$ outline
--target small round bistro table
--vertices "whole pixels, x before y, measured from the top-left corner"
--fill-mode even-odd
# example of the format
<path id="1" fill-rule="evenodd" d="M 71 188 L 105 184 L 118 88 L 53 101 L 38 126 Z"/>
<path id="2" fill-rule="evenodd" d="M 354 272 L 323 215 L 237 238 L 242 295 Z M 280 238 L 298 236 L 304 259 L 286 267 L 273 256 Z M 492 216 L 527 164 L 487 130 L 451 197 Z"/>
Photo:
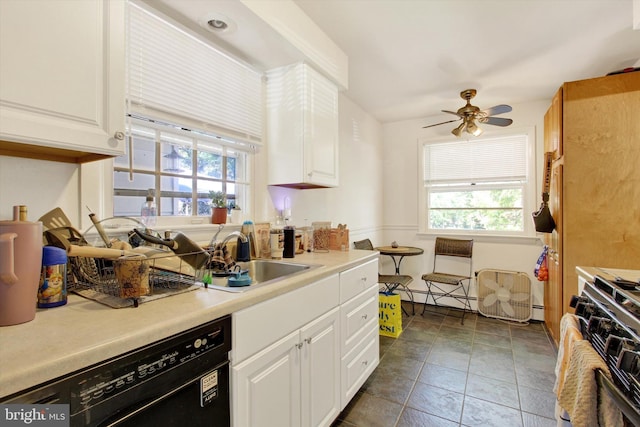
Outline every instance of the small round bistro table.
<path id="1" fill-rule="evenodd" d="M 383 255 L 390 256 L 394 262 L 395 270 L 395 274 L 400 275 L 400 266 L 403 259 L 407 256 L 415 256 L 423 254 L 425 252 L 422 248 L 407 246 L 399 246 L 395 247 L 391 246 L 381 246 L 379 247 L 373 248 L 378 251 Z"/>

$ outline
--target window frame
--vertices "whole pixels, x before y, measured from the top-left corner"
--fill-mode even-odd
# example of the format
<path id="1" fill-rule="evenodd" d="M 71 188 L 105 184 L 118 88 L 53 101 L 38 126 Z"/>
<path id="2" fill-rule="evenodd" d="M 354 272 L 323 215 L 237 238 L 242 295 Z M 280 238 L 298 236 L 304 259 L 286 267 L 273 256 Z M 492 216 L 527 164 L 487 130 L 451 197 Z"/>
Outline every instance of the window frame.
<path id="1" fill-rule="evenodd" d="M 154 144 L 153 169 L 136 167 L 131 163 L 127 166 L 120 165 L 114 160 L 113 165 L 114 181 L 112 197 L 115 207 L 115 196 L 128 196 L 139 197 L 141 206 L 147 190 L 143 189 L 130 189 L 124 188 L 116 189 L 115 178 L 115 173 L 125 173 L 145 175 L 153 178 L 153 192 L 158 210 L 158 218 L 160 222 L 164 222 L 159 218 L 185 218 L 189 219 L 208 218 L 211 214 L 199 214 L 197 209 L 191 208 L 190 214 L 180 215 L 162 215 L 162 199 L 173 197 L 168 190 L 162 190 L 162 181 L 164 177 L 191 180 L 191 193 L 189 197 L 193 201 L 202 200 L 202 195 L 209 192 L 198 188 L 197 183 L 207 181 L 214 183 L 220 183 L 221 189 L 228 195 L 228 186 L 244 186 L 239 198 L 234 197 L 234 205 L 238 205 L 242 210 L 250 211 L 250 205 L 252 186 L 253 155 L 258 148 L 250 144 L 242 144 L 214 135 L 180 129 L 175 126 L 169 126 L 146 121 L 138 118 L 129 120 L 128 134 L 134 137 L 127 140 L 127 148 L 133 140 L 133 148 L 128 152 L 128 156 L 134 155 L 135 162 L 135 141 L 145 140 Z M 162 144 L 170 144 L 172 136 L 185 142 L 192 151 L 192 169 L 190 173 L 180 173 L 163 170 L 162 149 Z M 219 149 L 223 161 L 221 177 L 210 177 L 199 174 L 197 166 L 197 158 L 199 153 L 213 151 L 204 147 Z M 239 163 L 242 171 L 236 173 L 235 179 L 229 179 L 227 171 L 227 161 L 231 156 L 227 155 L 230 151 L 243 154 L 243 161 Z M 182 145 L 179 140 L 175 145 Z M 236 197 L 238 193 L 236 188 Z"/>
<path id="2" fill-rule="evenodd" d="M 471 183 L 449 187 L 457 190 L 486 188 L 487 189 L 521 187 L 523 191 L 522 209 L 523 215 L 523 231 L 478 230 L 474 229 L 431 229 L 428 224 L 430 195 L 433 192 L 442 192 L 444 187 L 430 187 L 425 184 L 425 146 L 440 143 L 452 143 L 445 137 L 419 138 L 418 143 L 418 222 L 418 234 L 432 235 L 468 236 L 474 237 L 489 236 L 512 238 L 523 238 L 536 237 L 535 229 L 530 214 L 536 210 L 536 199 L 537 183 L 535 166 L 536 162 L 536 139 L 535 128 L 531 127 L 503 129 L 486 132 L 480 137 L 469 137 L 458 140 L 462 145 L 472 139 L 481 140 L 499 139 L 511 136 L 522 135 L 526 136 L 526 178 L 522 184 L 510 183 L 504 185 L 494 184 L 486 184 L 481 187 L 475 187 Z"/>
<path id="3" fill-rule="evenodd" d="M 218 123 L 210 123 L 179 112 L 165 111 L 152 105 L 141 104 L 133 100 L 129 92 L 131 84 L 130 70 L 127 70 L 127 113 L 164 123 L 179 123 L 181 127 L 192 132 L 199 138 L 203 135 L 232 149 L 247 152 L 242 183 L 246 183 L 246 192 L 244 205 L 240 205 L 244 215 L 251 217 L 254 210 L 256 154 L 261 151 L 264 128 L 263 114 L 265 109 L 264 96 L 265 85 L 263 73 L 195 32 L 186 28 L 174 19 L 151 6 L 135 0 L 129 7 L 135 7 L 158 18 L 194 40 L 216 51 L 223 57 L 246 68 L 251 76 L 260 75 L 259 91 L 261 100 L 257 116 L 261 124 L 258 132 L 222 126 Z M 80 198 L 82 206 L 88 206 L 102 218 L 114 216 L 114 176 L 116 167 L 114 158 L 101 161 L 83 164 L 80 169 Z M 156 225 L 157 229 L 176 227 L 200 226 L 202 224 L 210 224 L 210 217 L 193 215 L 163 216 L 159 212 Z M 84 227 L 90 225 L 82 215 L 80 224 Z M 230 93 L 231 99 L 237 98 L 237 92 Z M 127 58 L 131 46 L 127 43 Z M 161 191 L 156 183 L 156 192 Z M 131 126 L 129 118 L 126 125 Z M 129 30 L 130 20 L 127 25 Z M 127 132 L 127 138 L 131 133 Z"/>

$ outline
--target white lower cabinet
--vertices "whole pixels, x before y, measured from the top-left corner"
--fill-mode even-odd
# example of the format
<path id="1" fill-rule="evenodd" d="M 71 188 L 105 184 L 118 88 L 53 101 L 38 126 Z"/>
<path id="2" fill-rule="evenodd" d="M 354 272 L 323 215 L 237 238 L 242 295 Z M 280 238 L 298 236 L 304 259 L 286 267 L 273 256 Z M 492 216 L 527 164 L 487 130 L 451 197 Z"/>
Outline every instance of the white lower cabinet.
<path id="1" fill-rule="evenodd" d="M 341 273 L 340 277 L 341 299 L 341 411 L 345 407 L 379 364 L 378 300 L 377 269 L 377 259 Z"/>
<path id="2" fill-rule="evenodd" d="M 292 333 L 245 361 L 233 368 L 234 395 L 240 404 L 234 414 L 234 426 L 283 426 L 329 426 L 339 413 L 340 401 L 340 385 L 338 379 L 340 375 L 339 346 L 339 310 L 337 307 L 299 330 Z"/>
<path id="3" fill-rule="evenodd" d="M 231 365 L 231 392 L 232 426 L 237 427 L 259 427 L 330 426 L 379 363 L 377 276 L 377 259 L 234 313 L 232 332 L 233 349 L 230 355 Z"/>

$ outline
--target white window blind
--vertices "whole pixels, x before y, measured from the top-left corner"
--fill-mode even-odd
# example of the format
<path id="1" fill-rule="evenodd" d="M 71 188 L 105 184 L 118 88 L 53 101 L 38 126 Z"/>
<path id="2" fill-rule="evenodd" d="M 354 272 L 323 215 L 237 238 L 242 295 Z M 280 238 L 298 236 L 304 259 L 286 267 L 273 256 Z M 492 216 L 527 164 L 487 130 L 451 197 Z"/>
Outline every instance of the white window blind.
<path id="1" fill-rule="evenodd" d="M 206 43 L 168 20 L 161 18 L 137 5 L 129 3 L 128 95 L 131 106 L 131 113 L 151 118 L 180 124 L 247 142 L 256 143 L 261 142 L 263 109 L 262 92 L 262 75 Z"/>
<path id="2" fill-rule="evenodd" d="M 516 181 L 525 181 L 527 177 L 527 135 L 518 135 L 502 138 L 493 138 L 489 140 L 474 140 L 466 142 L 424 144 L 424 180 L 426 186 L 432 186 L 461 183 L 480 183 Z"/>

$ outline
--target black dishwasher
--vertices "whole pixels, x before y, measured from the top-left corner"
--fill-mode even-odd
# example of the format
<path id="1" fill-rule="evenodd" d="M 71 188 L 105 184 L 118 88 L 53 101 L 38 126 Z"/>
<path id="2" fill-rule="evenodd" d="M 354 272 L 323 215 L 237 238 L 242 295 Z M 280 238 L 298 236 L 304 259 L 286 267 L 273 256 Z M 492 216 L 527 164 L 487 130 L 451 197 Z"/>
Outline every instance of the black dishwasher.
<path id="1" fill-rule="evenodd" d="M 41 404 L 70 404 L 70 426 L 221 426 L 230 426 L 229 383 L 229 370 L 228 353 L 231 349 L 231 316 L 226 316 L 200 326 L 79 371 L 64 377 L 2 399 L 0 403 Z"/>

